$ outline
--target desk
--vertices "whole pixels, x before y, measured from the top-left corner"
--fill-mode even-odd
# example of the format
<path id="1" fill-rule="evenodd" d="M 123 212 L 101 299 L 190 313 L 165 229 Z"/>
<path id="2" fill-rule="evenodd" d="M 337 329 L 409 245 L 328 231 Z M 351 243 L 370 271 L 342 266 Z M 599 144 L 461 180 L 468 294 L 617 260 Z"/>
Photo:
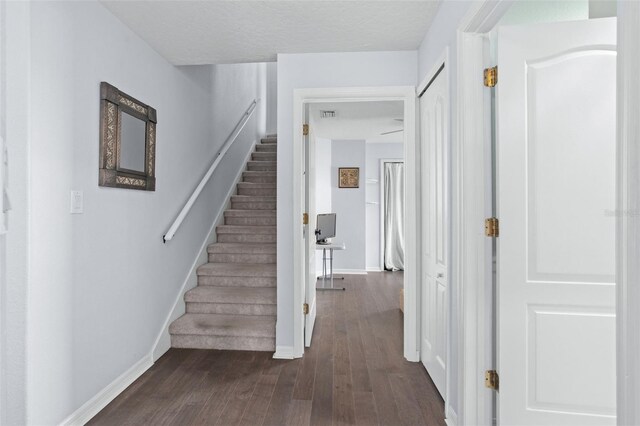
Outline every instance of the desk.
<path id="1" fill-rule="evenodd" d="M 345 290 L 345 287 L 338 288 L 334 288 L 333 281 L 334 281 L 333 270 L 333 254 L 334 250 L 345 250 L 346 248 L 344 243 L 333 243 L 329 244 L 316 244 L 316 250 L 323 250 L 323 273 L 322 277 L 323 282 L 323 286 L 316 290 Z M 327 275 L 327 259 L 330 265 L 329 269 L 330 273 Z M 330 287 L 327 287 L 326 284 L 327 279 L 330 279 Z M 344 277 L 340 277 L 336 278 L 344 280 Z M 327 256 L 327 251 L 329 252 L 329 256 Z"/>

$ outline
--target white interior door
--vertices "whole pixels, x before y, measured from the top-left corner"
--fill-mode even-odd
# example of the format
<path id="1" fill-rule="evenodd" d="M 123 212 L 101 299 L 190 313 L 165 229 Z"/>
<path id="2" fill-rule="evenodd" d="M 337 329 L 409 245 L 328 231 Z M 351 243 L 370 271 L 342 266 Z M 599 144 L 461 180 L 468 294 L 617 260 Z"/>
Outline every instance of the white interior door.
<path id="1" fill-rule="evenodd" d="M 310 347 L 316 316 L 316 267 L 315 263 L 316 259 L 316 238 L 315 234 L 316 224 L 316 207 L 315 184 L 316 173 L 315 166 L 316 162 L 315 157 L 315 139 L 313 135 L 313 128 L 309 125 L 309 134 L 303 137 L 305 157 L 305 201 L 306 211 L 308 215 L 308 225 L 305 226 L 304 234 L 305 238 L 305 257 L 306 261 L 305 272 L 305 298 L 306 302 L 309 306 L 309 312 L 305 317 L 305 330 L 304 337 L 306 347 Z M 306 106 L 305 122 L 309 122 L 308 106 Z"/>
<path id="2" fill-rule="evenodd" d="M 447 319 L 448 287 L 447 267 L 448 263 L 448 186 L 448 96 L 446 74 L 443 68 L 432 81 L 420 99 L 422 170 L 422 209 L 423 215 L 422 226 L 423 230 L 421 300 L 421 360 L 442 396 L 444 397 L 446 384 Z"/>
<path id="3" fill-rule="evenodd" d="M 500 28 L 498 36 L 498 209 L 500 224 L 498 243 L 498 315 L 499 423 L 505 425 L 578 425 L 615 424 L 616 378 L 615 355 L 615 222 L 616 88 L 616 18 L 595 20 Z"/>

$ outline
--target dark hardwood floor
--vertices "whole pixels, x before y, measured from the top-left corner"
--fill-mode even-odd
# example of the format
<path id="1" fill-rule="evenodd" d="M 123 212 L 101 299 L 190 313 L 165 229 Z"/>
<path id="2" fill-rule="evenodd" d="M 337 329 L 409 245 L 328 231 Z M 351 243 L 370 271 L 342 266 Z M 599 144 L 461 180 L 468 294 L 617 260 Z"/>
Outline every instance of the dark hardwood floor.
<path id="1" fill-rule="evenodd" d="M 171 349 L 142 376 L 90 421 L 90 425 L 383 425 L 444 425 L 443 401 L 421 363 L 409 363 L 402 357 L 403 317 L 399 309 L 399 291 L 402 285 L 402 272 L 346 276 L 344 284 L 346 291 L 318 292 L 318 314 L 311 348 L 307 348 L 304 358 L 293 360 L 274 360 L 271 353 L 259 352 Z"/>

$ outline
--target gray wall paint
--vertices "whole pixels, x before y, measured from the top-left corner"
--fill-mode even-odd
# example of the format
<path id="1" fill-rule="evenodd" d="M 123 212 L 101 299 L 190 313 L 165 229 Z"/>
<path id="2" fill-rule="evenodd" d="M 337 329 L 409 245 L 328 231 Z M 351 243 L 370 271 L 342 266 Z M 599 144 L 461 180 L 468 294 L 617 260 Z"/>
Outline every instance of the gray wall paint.
<path id="1" fill-rule="evenodd" d="M 332 140 L 332 147 L 331 183 L 332 189 L 332 209 L 336 214 L 336 236 L 333 241 L 344 242 L 347 250 L 334 252 L 334 259 L 333 264 L 334 270 L 343 270 L 357 272 L 365 271 L 366 257 L 365 188 L 366 165 L 365 158 L 365 140 Z M 359 167 L 360 181 L 359 188 L 339 188 L 338 175 L 340 167 Z"/>
<path id="2" fill-rule="evenodd" d="M 10 163 L 8 168 L 7 185 L 10 192 L 12 209 L 8 215 L 9 231 L 6 235 L 6 285 L 2 285 L 0 297 L 1 303 L 0 309 L 2 329 L 0 346 L 2 351 L 0 358 L 2 364 L 1 413 L 0 424 L 15 425 L 26 424 L 26 388 L 27 360 L 26 349 L 27 327 L 27 292 L 29 257 L 27 242 L 29 233 L 29 153 L 30 149 L 29 132 L 30 115 L 29 104 L 30 55 L 27 54 L 30 46 L 29 14 L 30 2 L 1 2 L 4 9 L 2 28 L 6 51 L 6 91 L 2 95 L 7 97 L 4 105 L 11 108 L 4 110 L 6 127 L 6 142 Z"/>
<path id="3" fill-rule="evenodd" d="M 12 184 L 17 193 L 14 214 L 26 213 L 28 230 L 26 271 L 20 271 L 28 292 L 27 323 L 27 424 L 57 424 L 150 352 L 214 218 L 251 144 L 266 130 L 264 106 L 257 111 L 203 193 L 173 241 L 162 245 L 162 236 L 252 99 L 266 96 L 266 66 L 253 64 L 178 68 L 170 64 L 97 2 L 31 3 L 23 27 L 10 29 L 12 37 L 26 28 L 31 46 L 20 53 L 32 63 L 26 79 L 18 79 L 28 117 L 39 117 L 25 124 L 20 142 L 29 147 L 29 157 L 11 157 L 13 170 L 27 172 Z M 157 153 L 157 190 L 153 192 L 97 187 L 100 81 L 107 81 L 158 110 Z M 69 190 L 84 190 L 84 214 L 69 215 Z M 22 229 L 19 217 L 11 216 L 12 221 Z M 17 395 L 25 389 L 24 385 L 15 387 Z M 28 182 L 24 193 L 19 185 Z M 19 310 L 24 297 L 15 303 Z M 14 113 L 23 107 L 14 104 Z M 31 205 L 23 206 L 23 196 Z"/>
<path id="4" fill-rule="evenodd" d="M 278 120 L 279 138 L 278 161 L 278 221 L 278 295 L 277 300 L 278 306 L 276 340 L 278 346 L 293 347 L 293 238 L 292 225 L 294 221 L 292 205 L 293 183 L 293 159 L 292 154 L 293 128 L 293 91 L 297 88 L 398 86 L 416 85 L 417 59 L 417 52 L 412 51 L 404 52 L 371 52 L 304 54 L 278 54 Z"/>
<path id="5" fill-rule="evenodd" d="M 401 143 L 366 143 L 366 178 L 377 181 L 366 183 L 366 203 L 373 202 L 378 204 L 366 204 L 366 268 L 369 270 L 382 270 L 383 266 L 380 261 L 380 246 L 381 242 L 380 227 L 380 219 L 381 221 L 380 209 L 382 201 L 380 197 L 380 189 L 383 182 L 383 177 L 380 171 L 380 159 L 403 159 L 404 155 L 404 145 Z"/>
<path id="6" fill-rule="evenodd" d="M 277 133 L 277 62 L 271 62 L 266 64 L 267 89 L 266 96 L 266 130 L 267 134 L 273 134 Z"/>
<path id="7" fill-rule="evenodd" d="M 331 183 L 332 169 L 332 142 L 328 139 L 316 138 L 316 204 L 316 210 L 317 214 L 329 213 L 333 213 L 332 204 L 332 187 Z M 316 272 L 319 277 L 322 273 L 322 251 L 316 251 Z M 310 219 L 315 220 L 315 218 Z"/>

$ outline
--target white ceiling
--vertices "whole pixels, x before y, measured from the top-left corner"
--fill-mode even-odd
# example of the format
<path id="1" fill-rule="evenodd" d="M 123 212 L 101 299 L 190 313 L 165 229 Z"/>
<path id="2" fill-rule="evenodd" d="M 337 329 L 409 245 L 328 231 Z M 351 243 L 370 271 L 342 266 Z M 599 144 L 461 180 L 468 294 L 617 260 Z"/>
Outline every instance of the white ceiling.
<path id="1" fill-rule="evenodd" d="M 151 0 L 143 1 L 101 0 L 103 5 L 174 65 L 184 65 L 275 61 L 277 53 L 299 53 L 402 50 L 414 50 L 418 47 L 425 35 L 439 4 L 439 0 L 385 1 L 250 1 L 241 0 L 229 1 Z"/>
<path id="2" fill-rule="evenodd" d="M 334 140 L 365 140 L 369 143 L 403 143 L 403 132 L 381 135 L 381 133 L 403 129 L 402 119 L 404 112 L 403 103 L 399 101 L 380 101 L 378 102 L 360 102 L 326 103 L 312 104 L 309 109 L 310 115 L 310 124 L 316 137 Z M 321 118 L 321 113 L 325 110 L 336 111 L 336 118 Z"/>

